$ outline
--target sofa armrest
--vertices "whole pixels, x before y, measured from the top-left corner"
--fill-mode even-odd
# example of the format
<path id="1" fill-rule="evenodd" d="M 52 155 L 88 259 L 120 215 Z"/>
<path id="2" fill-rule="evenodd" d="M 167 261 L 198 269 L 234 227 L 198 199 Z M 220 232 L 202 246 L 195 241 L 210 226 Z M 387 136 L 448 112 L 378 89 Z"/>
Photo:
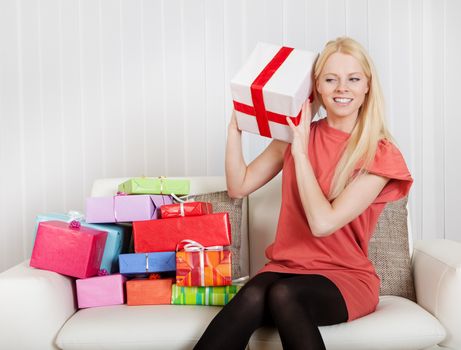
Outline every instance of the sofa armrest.
<path id="1" fill-rule="evenodd" d="M 0 339 L 0 349 L 58 349 L 54 342 L 59 331 L 68 318 L 75 313 L 76 309 L 74 283 L 72 279 L 53 272 L 36 269 L 29 267 L 29 261 L 25 261 L 0 274 L 0 328 L 2 332 Z"/>
<path id="2" fill-rule="evenodd" d="M 461 348 L 461 243 L 448 240 L 437 239 L 433 240 L 424 240 L 416 241 L 412 261 L 417 300 L 418 304 L 434 315 L 443 325 L 447 331 L 447 336 L 440 345 L 456 349 Z"/>

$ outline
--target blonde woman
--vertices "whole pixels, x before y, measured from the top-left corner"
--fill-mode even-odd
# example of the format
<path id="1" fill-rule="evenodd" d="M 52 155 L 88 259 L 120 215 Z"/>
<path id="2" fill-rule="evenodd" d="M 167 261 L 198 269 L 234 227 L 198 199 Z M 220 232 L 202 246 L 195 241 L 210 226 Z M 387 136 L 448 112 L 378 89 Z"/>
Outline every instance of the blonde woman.
<path id="1" fill-rule="evenodd" d="M 368 242 L 374 230 L 379 216 L 387 202 L 397 200 L 407 195 L 413 181 L 401 154 L 393 142 L 385 123 L 382 94 L 375 68 L 363 47 L 351 38 L 342 37 L 328 43 L 317 60 L 314 69 L 314 102 L 323 106 L 327 117 L 311 123 L 311 102 L 304 103 L 300 124 L 296 126 L 287 119 L 295 138 L 291 144 L 273 140 L 263 152 L 247 166 L 242 156 L 241 137 L 234 114 L 229 125 L 226 154 L 226 176 L 229 195 L 233 197 L 244 197 L 262 186 L 282 170 L 282 203 L 275 241 L 266 250 L 268 262 L 215 317 L 197 344 L 195 349 L 244 349 L 252 333 L 262 325 L 274 325 L 278 329 L 284 349 L 326 349 L 318 327 L 350 321 L 373 312 L 378 302 L 380 280 L 367 256 Z"/>

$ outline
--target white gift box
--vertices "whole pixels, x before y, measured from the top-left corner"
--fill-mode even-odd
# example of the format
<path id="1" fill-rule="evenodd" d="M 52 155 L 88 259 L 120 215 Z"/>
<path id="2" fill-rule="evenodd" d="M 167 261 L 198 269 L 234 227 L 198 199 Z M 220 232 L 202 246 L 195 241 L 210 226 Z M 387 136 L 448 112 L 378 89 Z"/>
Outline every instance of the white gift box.
<path id="1" fill-rule="evenodd" d="M 312 71 L 317 53 L 259 42 L 244 65 L 231 81 L 231 88 L 238 127 L 238 129 L 287 142 L 292 142 L 292 133 L 286 121 L 286 116 L 291 117 L 296 126 L 299 122 L 301 109 L 303 104 L 312 91 Z"/>

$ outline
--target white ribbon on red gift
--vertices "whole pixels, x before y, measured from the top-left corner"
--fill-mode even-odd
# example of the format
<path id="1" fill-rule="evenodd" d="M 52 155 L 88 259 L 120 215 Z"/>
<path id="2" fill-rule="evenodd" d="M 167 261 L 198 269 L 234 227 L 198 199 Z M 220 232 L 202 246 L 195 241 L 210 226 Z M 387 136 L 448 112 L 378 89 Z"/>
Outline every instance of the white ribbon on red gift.
<path id="1" fill-rule="evenodd" d="M 178 203 L 179 201 L 180 209 L 180 216 L 184 217 L 185 215 L 184 206 L 184 202 L 187 202 L 184 200 L 172 193 L 171 195 Z"/>
<path id="2" fill-rule="evenodd" d="M 181 242 L 177 244 L 176 251 L 180 250 L 180 246 L 182 245 L 182 249 L 186 252 L 199 252 L 200 275 L 201 280 L 200 281 L 200 286 L 205 286 L 204 255 L 204 251 L 221 251 L 225 248 L 222 246 L 212 246 L 206 247 L 199 243 L 193 240 L 186 239 L 181 241 Z"/>

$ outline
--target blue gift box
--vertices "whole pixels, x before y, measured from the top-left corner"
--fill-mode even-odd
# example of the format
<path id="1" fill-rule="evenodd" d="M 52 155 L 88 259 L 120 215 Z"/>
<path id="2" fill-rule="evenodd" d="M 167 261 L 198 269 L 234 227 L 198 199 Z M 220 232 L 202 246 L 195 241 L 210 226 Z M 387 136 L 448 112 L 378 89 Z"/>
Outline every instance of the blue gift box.
<path id="1" fill-rule="evenodd" d="M 36 227 L 41 222 L 55 220 L 67 222 L 74 220 L 80 221 L 81 225 L 86 227 L 104 231 L 108 233 L 105 247 L 100 267 L 101 270 L 105 270 L 110 274 L 118 272 L 119 267 L 118 260 L 119 254 L 128 251 L 131 235 L 131 228 L 127 225 L 105 224 L 92 224 L 86 223 L 83 219 L 83 215 L 78 215 L 74 213 L 69 214 L 59 213 L 50 213 L 48 214 L 41 214 L 36 217 Z"/>
<path id="2" fill-rule="evenodd" d="M 124 254 L 119 255 L 119 261 L 120 273 L 129 275 L 155 273 L 168 272 L 172 272 L 176 271 L 176 252 L 160 252 L 146 253 Z"/>

